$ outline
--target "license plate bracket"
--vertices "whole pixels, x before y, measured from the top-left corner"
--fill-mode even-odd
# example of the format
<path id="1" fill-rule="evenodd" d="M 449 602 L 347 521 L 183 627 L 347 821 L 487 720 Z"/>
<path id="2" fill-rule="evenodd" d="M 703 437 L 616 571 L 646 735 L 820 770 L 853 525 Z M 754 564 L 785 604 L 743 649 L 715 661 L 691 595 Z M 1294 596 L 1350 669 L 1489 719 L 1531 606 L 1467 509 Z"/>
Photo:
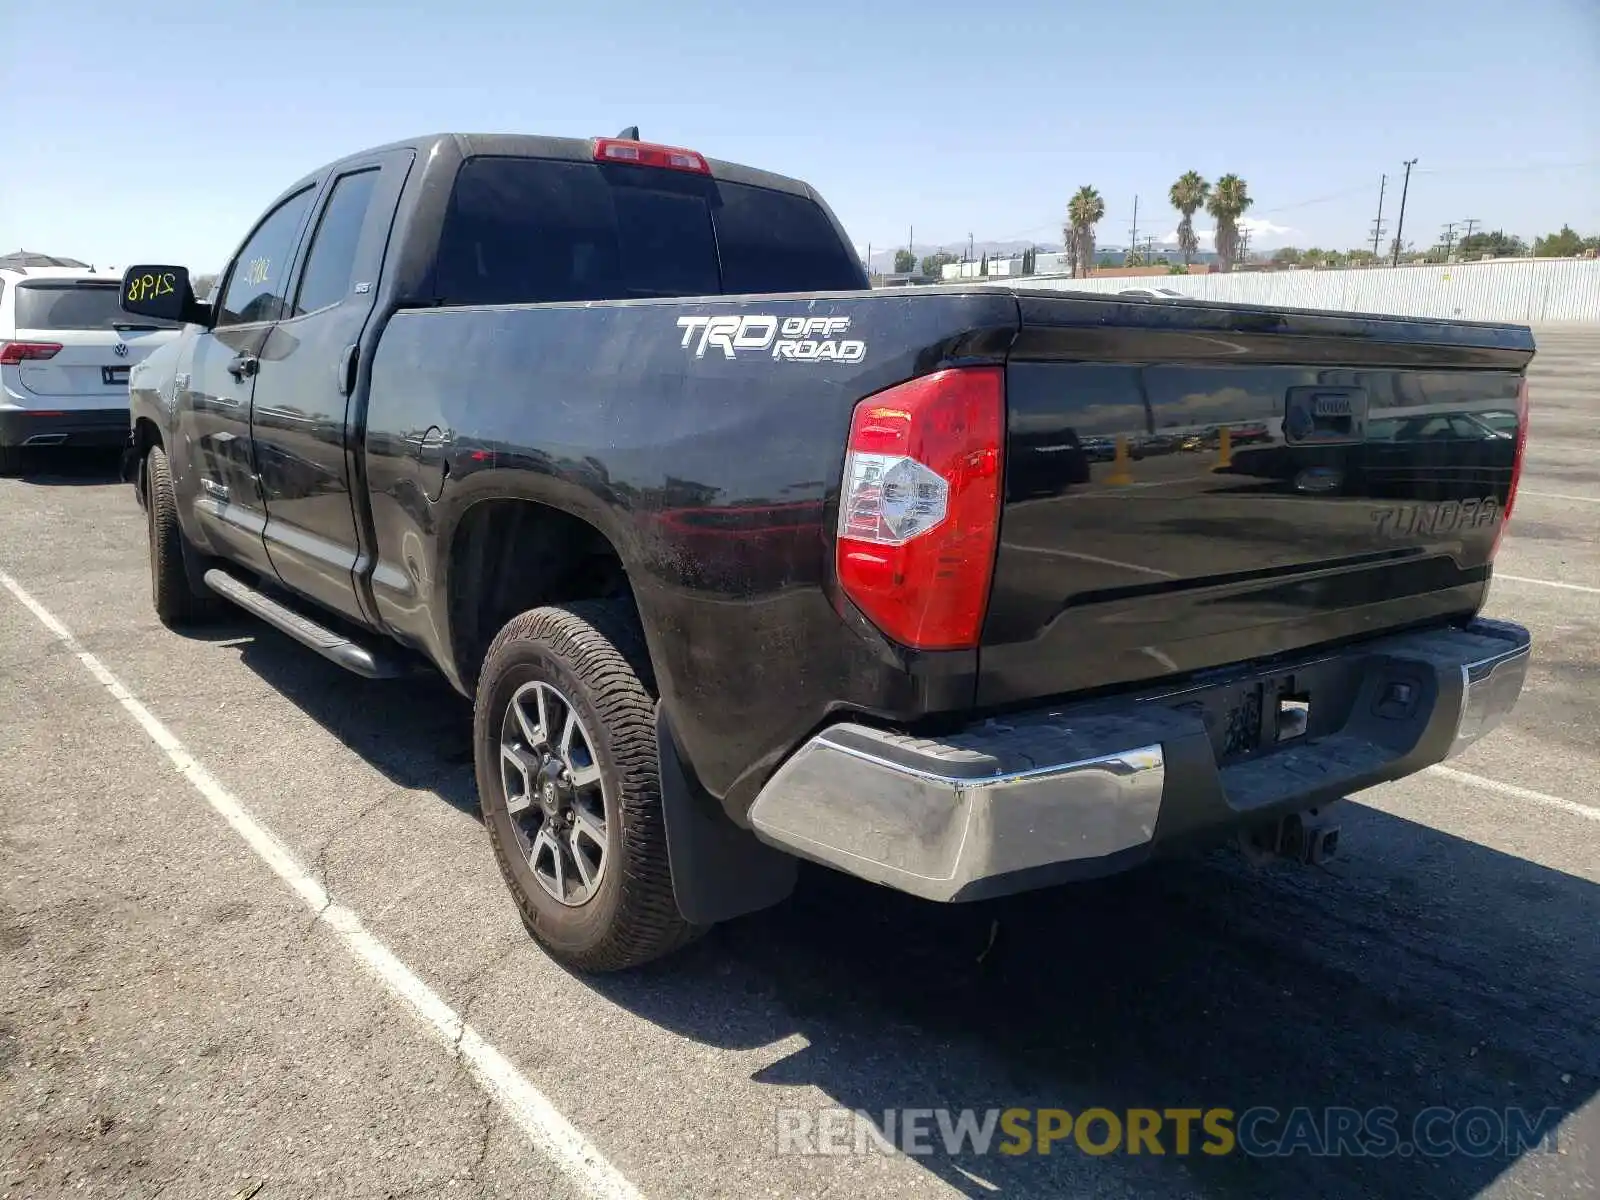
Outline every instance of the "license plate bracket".
<path id="1" fill-rule="evenodd" d="M 1217 747 L 1219 763 L 1250 754 L 1263 745 L 1263 714 L 1264 684 L 1256 682 L 1237 690 L 1227 698 L 1219 718 L 1221 744 Z"/>
<path id="2" fill-rule="evenodd" d="M 1225 766 L 1304 735 L 1309 717 L 1309 690 L 1296 689 L 1295 675 L 1285 674 L 1254 679 L 1217 687 L 1179 707 L 1200 717 L 1207 731 L 1217 763 Z"/>
<path id="3" fill-rule="evenodd" d="M 107 385 L 126 385 L 129 381 L 129 374 L 130 368 L 126 366 L 102 366 L 101 371 L 102 384 Z"/>

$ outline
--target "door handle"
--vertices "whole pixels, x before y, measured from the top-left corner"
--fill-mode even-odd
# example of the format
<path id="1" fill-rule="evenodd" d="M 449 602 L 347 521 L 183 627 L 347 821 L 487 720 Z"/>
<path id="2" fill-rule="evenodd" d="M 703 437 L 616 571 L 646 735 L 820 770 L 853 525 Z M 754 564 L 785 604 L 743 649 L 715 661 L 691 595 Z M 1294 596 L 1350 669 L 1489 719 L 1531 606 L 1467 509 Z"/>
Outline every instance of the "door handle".
<path id="1" fill-rule="evenodd" d="M 233 359 L 227 366 L 228 372 L 237 380 L 255 376 L 259 368 L 259 360 L 256 356 L 249 354 L 241 354 Z"/>
<path id="2" fill-rule="evenodd" d="M 351 344 L 344 349 L 337 366 L 337 385 L 340 396 L 348 396 L 354 391 L 357 371 L 357 357 L 359 350 L 359 344 Z"/>

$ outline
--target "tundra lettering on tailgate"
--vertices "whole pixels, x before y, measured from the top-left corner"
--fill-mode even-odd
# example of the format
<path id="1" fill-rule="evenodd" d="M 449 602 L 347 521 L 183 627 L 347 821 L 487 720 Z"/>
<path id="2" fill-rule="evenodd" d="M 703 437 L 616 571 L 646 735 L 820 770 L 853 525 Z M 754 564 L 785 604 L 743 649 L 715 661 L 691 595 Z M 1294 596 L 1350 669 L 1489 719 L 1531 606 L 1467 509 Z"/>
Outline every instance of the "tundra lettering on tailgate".
<path id="1" fill-rule="evenodd" d="M 1405 538 L 1420 534 L 1443 534 L 1457 530 L 1492 525 L 1499 516 L 1499 504 L 1493 496 L 1476 499 L 1401 506 L 1374 510 L 1371 514 L 1379 535 L 1391 538 Z"/>
<path id="2" fill-rule="evenodd" d="M 708 348 L 720 350 L 726 359 L 737 359 L 742 351 L 748 356 L 769 350 L 771 359 L 801 362 L 825 362 L 860 363 L 865 359 L 865 341 L 838 337 L 848 332 L 851 322 L 849 317 L 780 317 L 773 315 L 725 316 L 686 316 L 677 318 L 677 326 L 684 331 L 680 345 L 687 350 L 693 345 L 694 358 L 704 358 Z"/>

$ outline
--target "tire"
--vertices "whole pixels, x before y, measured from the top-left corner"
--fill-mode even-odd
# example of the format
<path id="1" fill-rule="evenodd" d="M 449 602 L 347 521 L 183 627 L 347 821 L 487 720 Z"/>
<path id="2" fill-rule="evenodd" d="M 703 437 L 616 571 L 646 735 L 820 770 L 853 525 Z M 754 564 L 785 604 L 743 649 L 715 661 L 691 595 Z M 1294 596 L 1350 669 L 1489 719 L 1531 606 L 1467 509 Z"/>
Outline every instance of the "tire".
<path id="1" fill-rule="evenodd" d="M 478 679 L 474 716 L 474 752 L 482 815 L 496 859 L 530 934 L 559 962 L 581 972 L 625 970 L 671 953 L 704 932 L 683 919 L 674 900 L 662 812 L 649 663 L 636 613 L 627 601 L 588 601 L 529 610 L 514 618 L 495 636 Z M 604 805 L 604 855 L 597 870 L 590 854 L 584 861 L 595 881 L 566 880 L 566 901 L 554 894 L 564 876 L 553 865 L 558 858 L 573 872 L 579 850 L 579 805 L 592 815 Z M 598 779 L 569 792 L 571 811 L 528 799 L 540 792 L 532 766 L 535 747 L 546 773 Z M 574 713 L 579 724 L 564 759 L 555 744 L 563 710 Z M 527 716 L 548 712 L 534 731 L 512 711 L 513 699 Z M 600 842 L 584 833 L 591 851 Z"/>
<path id="2" fill-rule="evenodd" d="M 222 600 L 193 577 L 195 552 L 187 545 L 178 520 L 176 494 L 167 457 L 160 445 L 151 448 L 145 461 L 145 507 L 149 545 L 152 598 L 159 620 L 170 628 L 198 624 L 214 618 L 221 609 Z"/>
<path id="3" fill-rule="evenodd" d="M 0 475 L 9 475 L 19 473 L 23 465 L 23 452 L 21 447 L 0 445 Z"/>

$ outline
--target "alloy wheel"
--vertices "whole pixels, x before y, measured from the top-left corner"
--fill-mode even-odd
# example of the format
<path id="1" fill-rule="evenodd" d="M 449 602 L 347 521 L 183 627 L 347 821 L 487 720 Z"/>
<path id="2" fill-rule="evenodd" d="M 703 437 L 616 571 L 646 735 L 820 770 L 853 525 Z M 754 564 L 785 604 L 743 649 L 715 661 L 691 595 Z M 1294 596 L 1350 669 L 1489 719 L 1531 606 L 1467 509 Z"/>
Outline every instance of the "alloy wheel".
<path id="1" fill-rule="evenodd" d="M 571 701 L 552 684 L 535 681 L 522 685 L 513 695 L 502 720 L 499 752 L 506 807 L 522 854 L 536 880 L 547 894 L 565 906 L 579 907 L 594 897 L 604 877 L 608 859 L 605 785 L 594 752 L 594 742 Z"/>

